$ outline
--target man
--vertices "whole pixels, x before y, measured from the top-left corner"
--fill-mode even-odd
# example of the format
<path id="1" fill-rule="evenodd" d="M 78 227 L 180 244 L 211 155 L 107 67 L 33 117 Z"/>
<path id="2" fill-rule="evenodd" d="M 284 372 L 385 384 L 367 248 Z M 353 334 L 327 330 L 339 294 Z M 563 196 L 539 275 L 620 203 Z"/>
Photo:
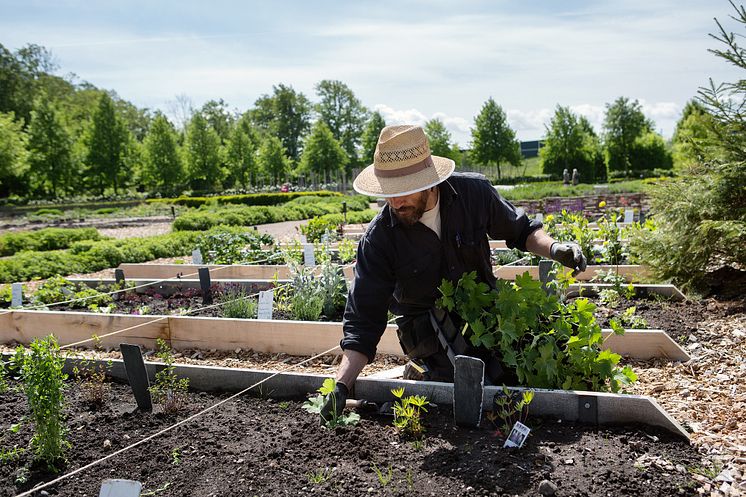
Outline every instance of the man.
<path id="1" fill-rule="evenodd" d="M 387 204 L 370 224 L 358 247 L 355 275 L 344 315 L 342 347 L 344 353 L 337 375 L 337 388 L 327 401 L 322 417 L 326 418 L 334 405 L 341 414 L 350 388 L 365 365 L 373 360 L 377 345 L 386 327 L 389 310 L 398 316 L 399 339 L 406 354 L 418 359 L 428 372 L 427 380 L 452 381 L 453 370 L 430 322 L 429 313 L 439 295 L 437 288 L 444 277 L 455 282 L 466 272 L 476 271 L 478 279 L 494 286 L 495 279 L 491 265 L 488 238 L 506 240 L 508 246 L 553 259 L 577 271 L 585 270 L 586 261 L 578 244 L 556 242 L 542 230 L 542 224 L 527 217 L 524 212 L 505 201 L 482 175 L 454 173 L 455 165 L 452 160 L 431 155 L 427 138 L 422 128 L 417 126 L 386 126 L 381 132 L 374 155 L 374 162 L 359 174 L 353 185 L 358 193 L 387 198 Z"/>

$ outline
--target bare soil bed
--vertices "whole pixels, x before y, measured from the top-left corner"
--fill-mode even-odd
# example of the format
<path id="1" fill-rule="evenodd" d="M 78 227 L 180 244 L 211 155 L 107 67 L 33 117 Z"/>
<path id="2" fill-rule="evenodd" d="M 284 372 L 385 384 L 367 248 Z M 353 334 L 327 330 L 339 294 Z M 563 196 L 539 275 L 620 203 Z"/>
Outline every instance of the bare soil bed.
<path id="1" fill-rule="evenodd" d="M 109 478 L 137 479 L 144 484 L 144 495 L 190 496 L 368 495 L 527 495 L 537 495 L 540 489 L 556 489 L 555 495 L 633 495 L 638 496 L 697 495 L 692 475 L 709 469 L 693 446 L 653 428 L 636 426 L 599 428 L 536 418 L 527 420 L 533 430 L 523 449 L 502 449 L 503 437 L 486 421 L 480 429 L 455 428 L 449 409 L 431 407 L 425 418 L 427 434 L 421 449 L 399 437 L 387 416 L 363 414 L 359 426 L 331 431 L 321 427 L 317 418 L 301 409 L 299 400 L 286 402 L 244 396 L 128 452 L 115 457 L 47 489 L 49 495 L 97 496 L 102 481 Z M 128 387 L 113 384 L 111 401 L 98 411 L 84 405 L 76 386 L 70 385 L 67 421 L 71 445 L 63 472 L 70 471 L 135 442 L 222 399 L 226 396 L 190 393 L 187 411 L 178 417 L 138 412 Z M 31 463 L 28 451 L 20 459 L 0 466 L 0 497 L 11 496 L 56 476 Z M 27 421 L 16 434 L 7 431 L 11 424 L 20 422 L 27 411 L 23 395 L 12 392 L 0 395 L 0 424 L 7 446 L 26 446 L 33 432 Z"/>

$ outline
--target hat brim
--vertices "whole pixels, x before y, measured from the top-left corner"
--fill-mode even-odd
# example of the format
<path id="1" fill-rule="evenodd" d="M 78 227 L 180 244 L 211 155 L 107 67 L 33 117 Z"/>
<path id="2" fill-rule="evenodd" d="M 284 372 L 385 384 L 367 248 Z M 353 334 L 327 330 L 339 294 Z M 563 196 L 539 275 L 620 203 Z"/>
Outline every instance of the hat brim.
<path id="1" fill-rule="evenodd" d="M 358 193 L 385 198 L 413 194 L 430 188 L 446 180 L 455 171 L 455 162 L 450 159 L 432 155 L 433 166 L 413 174 L 397 177 L 380 177 L 375 175 L 373 164 L 368 166 L 354 179 L 353 187 Z"/>

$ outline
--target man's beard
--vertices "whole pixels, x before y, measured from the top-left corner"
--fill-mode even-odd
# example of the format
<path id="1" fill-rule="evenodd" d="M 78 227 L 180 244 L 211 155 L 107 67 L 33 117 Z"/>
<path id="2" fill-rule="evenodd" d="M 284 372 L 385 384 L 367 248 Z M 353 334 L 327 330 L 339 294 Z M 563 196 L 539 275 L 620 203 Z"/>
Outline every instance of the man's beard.
<path id="1" fill-rule="evenodd" d="M 398 209 L 394 209 L 394 212 L 399 221 L 408 226 L 411 226 L 415 224 L 420 220 L 426 209 L 426 206 L 429 198 L 430 192 L 429 190 L 424 190 L 418 201 L 417 201 L 414 206 L 408 206 Z"/>

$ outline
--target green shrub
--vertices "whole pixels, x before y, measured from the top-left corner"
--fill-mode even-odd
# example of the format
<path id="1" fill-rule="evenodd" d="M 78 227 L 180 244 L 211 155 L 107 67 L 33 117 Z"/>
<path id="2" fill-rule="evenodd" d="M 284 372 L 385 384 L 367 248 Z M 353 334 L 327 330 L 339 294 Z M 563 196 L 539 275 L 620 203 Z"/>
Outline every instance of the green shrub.
<path id="1" fill-rule="evenodd" d="M 263 193 L 206 197 L 184 197 L 172 198 L 150 199 L 146 201 L 149 203 L 163 203 L 187 206 L 188 207 L 200 207 L 209 203 L 224 204 L 239 204 L 255 206 L 270 206 L 282 204 L 294 199 L 310 196 L 317 197 L 342 197 L 341 193 L 326 191 L 318 191 L 314 192 Z"/>
<path id="2" fill-rule="evenodd" d="M 0 283 L 26 281 L 58 275 L 92 272 L 107 268 L 115 267 L 122 263 L 139 263 L 159 258 L 179 256 L 191 253 L 198 235 L 196 232 L 180 232 L 150 237 L 124 239 L 120 240 L 84 241 L 76 242 L 67 250 L 40 252 L 25 252 L 0 260 Z"/>
<path id="3" fill-rule="evenodd" d="M 29 405 L 30 417 L 33 423 L 35 432 L 31 440 L 31 445 L 38 460 L 46 464 L 50 470 L 56 471 L 56 465 L 64 460 L 64 452 L 70 445 L 65 436 L 67 431 L 64 425 L 64 389 L 67 376 L 62 370 L 65 361 L 61 355 L 56 339 L 51 335 L 42 339 L 34 339 L 30 346 L 30 354 L 25 354 L 22 345 L 18 348 L 14 360 L 14 366 L 20 370 L 23 387 Z"/>
<path id="4" fill-rule="evenodd" d="M 257 317 L 258 302 L 255 298 L 250 298 L 243 288 L 239 287 L 237 288 L 230 288 L 223 292 L 221 299 L 223 303 L 223 317 L 227 318 L 242 319 L 251 319 Z"/>
<path id="5" fill-rule="evenodd" d="M 50 278 L 42 284 L 32 296 L 32 301 L 34 305 L 45 304 L 49 304 L 66 301 L 73 300 L 69 305 L 72 308 L 86 308 L 92 310 L 107 306 L 113 302 L 112 296 L 82 284 L 74 283 L 61 276 L 55 276 Z"/>
<path id="6" fill-rule="evenodd" d="M 100 208 L 95 210 L 94 213 L 98 215 L 104 215 L 113 213 L 117 211 L 119 209 L 112 207 L 109 207 L 105 208 Z"/>
<path id="7" fill-rule="evenodd" d="M 9 256 L 21 251 L 45 251 L 63 249 L 68 248 L 72 243 L 82 240 L 98 240 L 101 238 L 98 232 L 95 228 L 47 228 L 36 231 L 29 231 L 5 234 L 0 236 L 0 256 Z"/>
<path id="8" fill-rule="evenodd" d="M 241 227 L 218 226 L 197 237 L 196 246 L 200 251 L 205 263 L 216 264 L 245 264 L 265 260 L 277 252 L 274 250 L 264 250 L 263 247 L 274 244 L 274 238 L 270 235 L 261 233 L 257 231 Z"/>
<path id="9" fill-rule="evenodd" d="M 63 211 L 59 209 L 49 208 L 42 208 L 37 210 L 34 214 L 36 216 L 47 216 L 51 217 L 56 216 L 63 216 L 64 212 Z"/>

